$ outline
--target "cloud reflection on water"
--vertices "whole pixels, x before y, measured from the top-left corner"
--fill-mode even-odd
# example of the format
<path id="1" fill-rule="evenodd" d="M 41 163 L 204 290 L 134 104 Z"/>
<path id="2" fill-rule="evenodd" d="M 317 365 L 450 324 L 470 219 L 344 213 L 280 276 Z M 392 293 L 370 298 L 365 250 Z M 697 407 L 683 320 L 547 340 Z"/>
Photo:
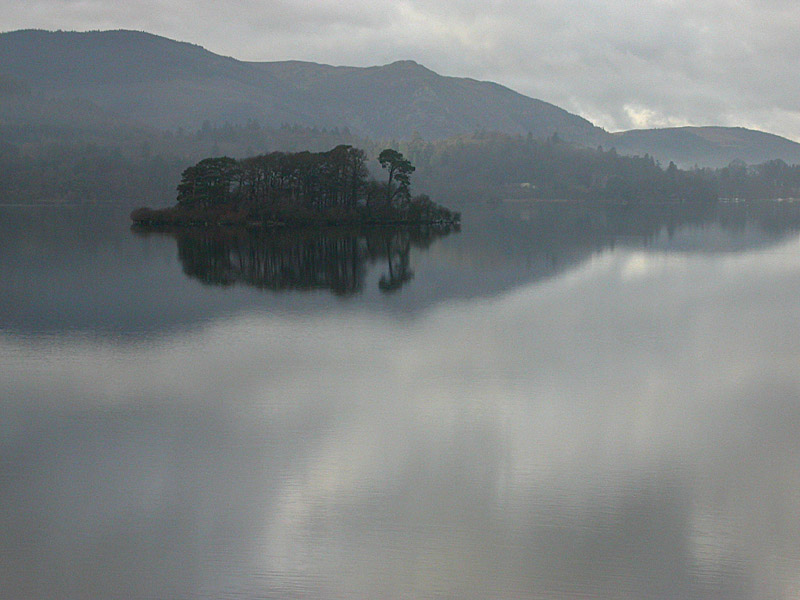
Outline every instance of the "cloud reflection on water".
<path id="1" fill-rule="evenodd" d="M 202 329 L 138 343 L 66 334 L 55 339 L 0 335 L 1 432 L 0 520 L 4 527 L 0 580 L 13 597 L 218 597 L 224 595 L 295 597 L 513 597 L 781 598 L 797 587 L 799 490 L 800 328 L 795 302 L 800 295 L 800 238 L 778 246 L 725 255 L 673 255 L 622 249 L 604 252 L 561 276 L 487 299 L 455 300 L 402 320 L 383 314 L 317 312 L 301 315 L 253 312 L 212 322 Z"/>

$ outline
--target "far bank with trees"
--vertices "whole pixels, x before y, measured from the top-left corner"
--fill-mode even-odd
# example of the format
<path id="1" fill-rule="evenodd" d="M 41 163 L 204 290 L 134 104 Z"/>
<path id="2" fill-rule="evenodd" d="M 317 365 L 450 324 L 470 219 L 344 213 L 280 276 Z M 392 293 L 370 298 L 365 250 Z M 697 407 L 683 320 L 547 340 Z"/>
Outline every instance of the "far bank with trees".
<path id="1" fill-rule="evenodd" d="M 383 182 L 369 177 L 365 151 L 349 145 L 340 145 L 326 152 L 273 152 L 239 160 L 227 157 L 206 158 L 185 170 L 178 185 L 177 206 L 164 209 L 139 208 L 131 213 L 132 220 L 139 225 L 152 226 L 207 225 L 274 225 L 403 224 L 456 225 L 460 220 L 460 214 L 438 205 L 425 194 L 412 196 L 410 178 L 416 167 L 397 150 L 387 149 L 380 152 L 378 160 L 387 176 Z"/>

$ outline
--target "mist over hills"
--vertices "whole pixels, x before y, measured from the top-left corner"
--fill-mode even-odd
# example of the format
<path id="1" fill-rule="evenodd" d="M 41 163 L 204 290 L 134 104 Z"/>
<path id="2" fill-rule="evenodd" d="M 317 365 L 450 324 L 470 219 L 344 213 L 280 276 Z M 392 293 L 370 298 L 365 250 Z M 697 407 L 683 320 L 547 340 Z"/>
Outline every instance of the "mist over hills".
<path id="1" fill-rule="evenodd" d="M 719 167 L 724 166 L 735 160 L 740 160 L 750 164 L 755 164 L 777 159 L 781 159 L 790 164 L 800 163 L 800 144 L 776 135 L 741 127 L 705 126 L 707 127 L 678 127 L 670 128 L 633 130 L 612 134 L 612 143 L 619 152 L 627 154 L 639 154 L 650 153 L 665 164 L 672 159 L 680 166 L 689 167 L 694 165 Z"/>
<path id="2" fill-rule="evenodd" d="M 0 63 L 4 72 L 47 94 L 85 97 L 106 109 L 158 128 L 198 128 L 202 121 L 242 123 L 252 119 L 273 127 L 285 123 L 322 127 L 347 127 L 362 136 L 387 139 L 409 137 L 415 132 L 426 138 L 448 137 L 484 129 L 544 137 L 558 131 L 563 138 L 578 141 L 599 138 L 605 133 L 584 119 L 545 102 L 532 99 L 497 84 L 461 78 L 443 77 L 410 60 L 370 68 L 336 67 L 295 61 L 264 63 L 246 62 L 216 55 L 200 47 L 141 32 L 115 31 L 81 33 L 29 31 L 0 34 Z"/>
<path id="3" fill-rule="evenodd" d="M 85 141 L 110 141 L 114 139 L 153 135 L 156 131 L 118 114 L 111 113 L 90 100 L 80 96 L 56 97 L 32 93 L 29 86 L 23 81 L 0 73 L 0 126 L 1 142 L 20 143 L 30 142 L 30 131 L 45 132 L 50 138 L 69 139 L 81 138 Z"/>
<path id="4" fill-rule="evenodd" d="M 431 141 L 489 131 L 544 138 L 556 133 L 563 140 L 589 147 L 615 148 L 622 154 L 649 154 L 665 165 L 672 160 L 680 166 L 723 166 L 736 159 L 752 164 L 777 159 L 800 164 L 800 144 L 775 135 L 742 128 L 716 127 L 686 127 L 609 133 L 578 116 L 546 102 L 525 96 L 498 84 L 465 78 L 442 76 L 411 60 L 366 68 L 334 66 L 299 61 L 248 62 L 218 55 L 196 45 L 137 31 L 54 32 L 25 30 L 0 34 L 0 125 L 31 123 L 63 130 L 72 126 L 93 130 L 198 130 L 204 122 L 242 124 L 252 120 L 273 128 L 285 124 L 345 130 L 359 137 L 376 140 L 407 139 L 418 135 Z"/>

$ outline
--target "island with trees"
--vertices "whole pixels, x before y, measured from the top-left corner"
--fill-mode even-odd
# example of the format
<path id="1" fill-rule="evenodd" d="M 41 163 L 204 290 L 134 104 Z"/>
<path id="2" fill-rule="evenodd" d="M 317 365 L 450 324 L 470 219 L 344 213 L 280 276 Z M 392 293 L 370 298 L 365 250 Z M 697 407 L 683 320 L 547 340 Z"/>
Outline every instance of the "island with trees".
<path id="1" fill-rule="evenodd" d="M 344 144 L 324 152 L 273 152 L 239 160 L 227 157 L 207 158 L 184 170 L 178 187 L 176 206 L 162 209 L 140 208 L 131 212 L 131 218 L 137 226 L 161 227 L 219 225 L 259 226 L 314 225 L 360 225 L 381 224 L 450 227 L 459 225 L 461 215 L 435 203 L 426 195 L 411 196 L 410 178 L 416 167 L 400 152 L 392 149 L 382 150 L 377 159 L 387 175 L 386 180 L 380 182 L 369 177 L 366 154 L 363 150 Z"/>

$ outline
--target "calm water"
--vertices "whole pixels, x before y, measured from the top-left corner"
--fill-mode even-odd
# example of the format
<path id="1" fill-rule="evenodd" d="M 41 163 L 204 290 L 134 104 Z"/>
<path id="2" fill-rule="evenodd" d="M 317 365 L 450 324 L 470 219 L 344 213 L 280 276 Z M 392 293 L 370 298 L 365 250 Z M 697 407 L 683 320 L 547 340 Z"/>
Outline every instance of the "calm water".
<path id="1" fill-rule="evenodd" d="M 573 598 L 797 599 L 800 582 L 800 205 L 774 204 L 677 211 L 609 210 L 518 206 L 466 214 L 463 232 L 441 236 L 406 232 L 286 234 L 273 238 L 231 233 L 137 234 L 130 231 L 123 211 L 3 208 L 0 218 L 0 597 L 12 599 L 353 598 Z"/>

